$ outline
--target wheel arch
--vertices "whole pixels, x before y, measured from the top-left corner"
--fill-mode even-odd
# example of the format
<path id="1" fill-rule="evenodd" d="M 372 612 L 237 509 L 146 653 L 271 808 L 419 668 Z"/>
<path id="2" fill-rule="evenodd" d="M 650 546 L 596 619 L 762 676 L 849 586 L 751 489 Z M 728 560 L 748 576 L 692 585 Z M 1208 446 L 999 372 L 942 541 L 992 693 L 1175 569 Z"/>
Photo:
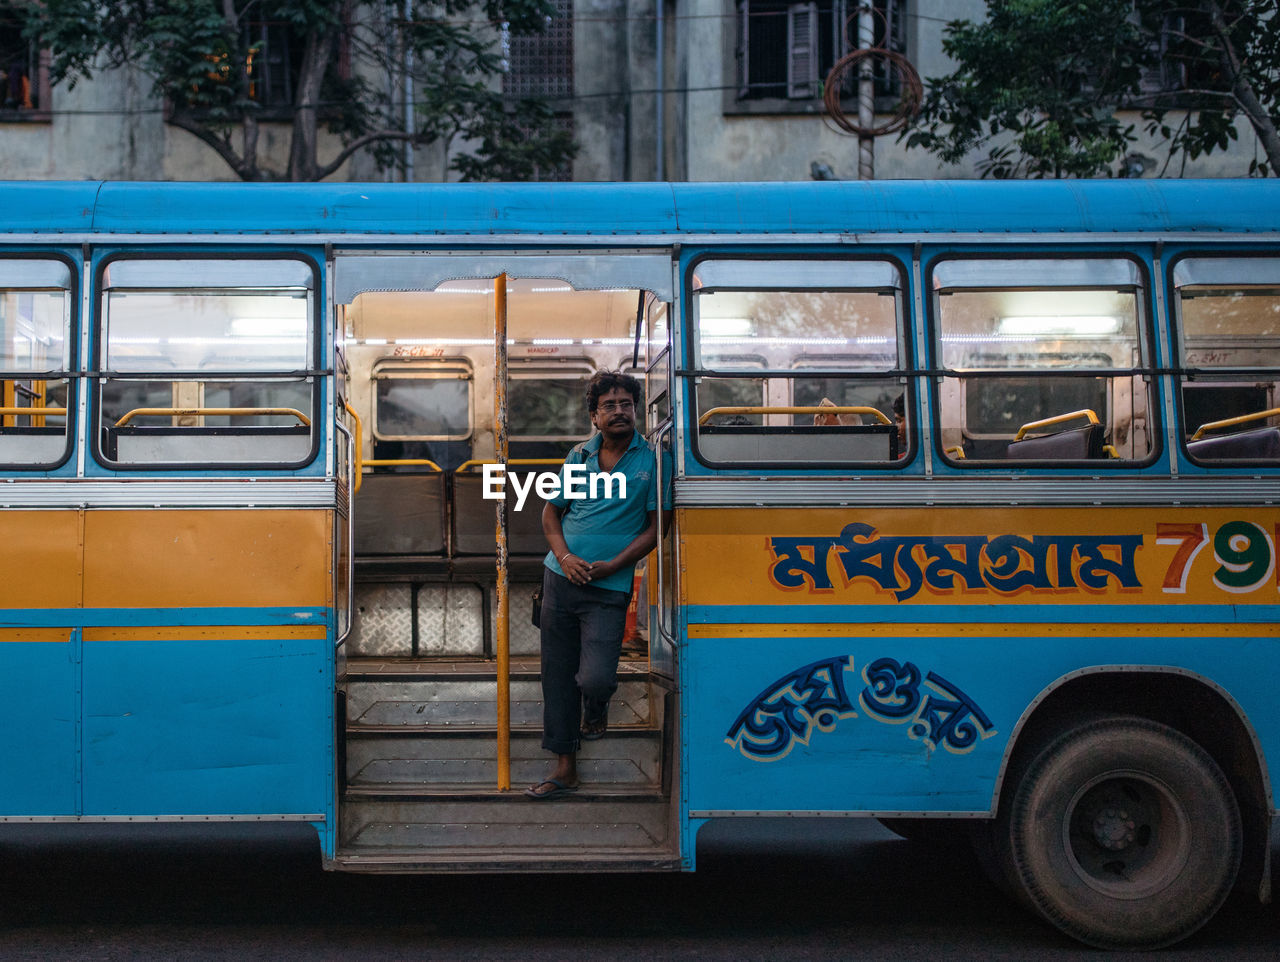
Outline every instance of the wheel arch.
<path id="1" fill-rule="evenodd" d="M 1009 773 L 1077 718 L 1104 713 L 1139 716 L 1168 726 L 1188 736 L 1210 754 L 1226 776 L 1236 796 L 1242 820 L 1245 860 L 1241 874 L 1241 884 L 1257 884 L 1260 898 L 1269 902 L 1269 832 L 1275 802 L 1269 770 L 1257 733 L 1236 700 L 1219 684 L 1201 674 L 1174 666 L 1101 665 L 1079 669 L 1059 677 L 1039 692 L 1020 716 L 1007 743 L 993 791 L 991 814 L 996 815 L 1005 798 Z"/>

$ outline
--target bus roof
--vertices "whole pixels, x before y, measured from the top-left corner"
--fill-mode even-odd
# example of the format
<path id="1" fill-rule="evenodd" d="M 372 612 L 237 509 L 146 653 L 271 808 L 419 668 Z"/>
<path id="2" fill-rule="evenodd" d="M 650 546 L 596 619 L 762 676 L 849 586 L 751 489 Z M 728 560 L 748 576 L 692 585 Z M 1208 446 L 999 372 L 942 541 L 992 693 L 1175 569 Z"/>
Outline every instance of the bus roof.
<path id="1" fill-rule="evenodd" d="M 1280 182 L 1272 179 L 1209 180 L 914 181 L 759 183 L 379 184 L 345 183 L 308 184 L 63 182 L 0 182 L 0 234 L 160 234 L 473 235 L 627 235 L 871 233 L 1014 233 L 1271 232 L 1280 224 Z"/>

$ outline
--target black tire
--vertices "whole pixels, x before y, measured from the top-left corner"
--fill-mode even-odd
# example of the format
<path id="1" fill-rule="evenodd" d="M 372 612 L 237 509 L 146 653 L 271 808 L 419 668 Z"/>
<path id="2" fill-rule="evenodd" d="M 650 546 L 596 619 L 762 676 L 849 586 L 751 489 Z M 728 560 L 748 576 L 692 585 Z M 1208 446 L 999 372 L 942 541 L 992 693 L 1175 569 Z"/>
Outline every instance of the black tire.
<path id="1" fill-rule="evenodd" d="M 1008 838 L 1008 820 L 1003 818 L 975 822 L 970 828 L 969 839 L 974 856 L 983 873 L 1002 894 L 1025 909 L 1034 913 L 1038 910 L 1030 900 L 1017 875 Z"/>
<path id="2" fill-rule="evenodd" d="M 1081 942 L 1101 948 L 1153 949 L 1176 943 L 1196 931 L 1216 913 L 1230 892 L 1241 861 L 1241 821 L 1235 797 L 1220 768 L 1201 747 L 1175 729 L 1140 718 L 1102 717 L 1083 723 L 1052 741 L 1034 758 L 1014 788 L 1007 814 L 1007 837 L 1014 876 L 1037 911 L 1052 924 Z"/>
<path id="3" fill-rule="evenodd" d="M 897 818 L 876 818 L 883 827 L 901 838 L 913 843 L 941 849 L 962 847 L 968 844 L 969 820 L 957 819 L 917 818 L 899 817 Z"/>

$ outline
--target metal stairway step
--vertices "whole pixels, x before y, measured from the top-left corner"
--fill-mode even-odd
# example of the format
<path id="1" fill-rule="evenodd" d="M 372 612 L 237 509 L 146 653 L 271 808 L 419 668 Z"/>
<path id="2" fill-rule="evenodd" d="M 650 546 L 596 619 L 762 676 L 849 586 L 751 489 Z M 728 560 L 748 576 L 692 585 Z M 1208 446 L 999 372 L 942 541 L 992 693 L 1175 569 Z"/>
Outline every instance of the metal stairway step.
<path id="1" fill-rule="evenodd" d="M 574 793 L 545 801 L 530 800 L 519 791 L 504 793 L 474 793 L 466 791 L 430 795 L 419 792 L 346 792 L 341 809 L 340 848 L 344 854 L 397 854 L 414 857 L 452 852 L 483 859 L 539 856 L 595 848 L 643 853 L 668 852 L 672 841 L 670 801 L 659 794 L 589 792 L 585 787 Z"/>
<path id="2" fill-rule="evenodd" d="M 339 848 L 333 862 L 347 871 L 370 873 L 528 873 L 672 872 L 687 866 L 671 846 L 662 846 L 649 851 L 598 845 L 565 845 L 530 850 L 514 849 L 498 852 L 489 850 L 479 851 L 442 847 L 427 851 L 389 847 L 376 850 Z"/>
<path id="3" fill-rule="evenodd" d="M 349 733 L 346 748 L 346 778 L 348 787 L 403 786 L 434 787 L 442 784 L 495 785 L 497 781 L 497 737 L 490 731 L 465 737 L 469 733 L 453 732 L 379 733 Z M 604 739 L 583 743 L 577 759 L 582 779 L 589 784 L 618 788 L 651 789 L 661 782 L 662 733 L 652 730 L 614 731 Z M 513 782 L 527 785 L 543 777 L 553 757 L 540 746 L 541 731 L 512 732 L 510 765 Z"/>
<path id="4" fill-rule="evenodd" d="M 403 726 L 409 728 L 456 726 L 490 728 L 496 725 L 497 680 L 495 663 L 483 660 L 439 660 L 361 659 L 349 661 L 345 672 L 348 726 L 362 728 Z M 658 727 L 662 691 L 654 684 L 646 665 L 635 662 L 622 662 L 619 672 L 619 688 L 610 704 L 610 728 Z M 536 727 L 541 725 L 541 690 L 536 659 L 513 661 L 510 689 L 510 719 L 513 727 Z"/>

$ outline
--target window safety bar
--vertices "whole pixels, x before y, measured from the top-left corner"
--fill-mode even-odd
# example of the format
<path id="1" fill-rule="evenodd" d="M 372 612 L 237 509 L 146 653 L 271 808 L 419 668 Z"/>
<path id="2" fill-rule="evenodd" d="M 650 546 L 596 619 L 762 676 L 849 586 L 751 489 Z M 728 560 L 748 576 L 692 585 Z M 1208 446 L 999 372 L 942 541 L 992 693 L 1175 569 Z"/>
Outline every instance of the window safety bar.
<path id="1" fill-rule="evenodd" d="M 705 424 L 712 416 L 742 414 L 746 415 L 759 414 L 851 414 L 869 415 L 877 419 L 883 425 L 891 425 L 890 419 L 877 409 L 865 406 L 727 406 L 713 408 L 701 415 L 698 422 L 700 426 Z"/>
<path id="2" fill-rule="evenodd" d="M 362 467 L 409 466 L 428 466 L 435 472 L 443 472 L 442 468 L 435 462 L 429 459 L 364 459 L 360 462 Z"/>
<path id="3" fill-rule="evenodd" d="M 1273 416 L 1280 415 L 1280 408 L 1273 408 L 1264 411 L 1256 412 L 1218 421 L 1207 423 L 1199 427 L 1190 440 L 1194 441 L 1199 439 L 1207 432 L 1236 426 L 1258 420 L 1263 420 Z"/>
<path id="4" fill-rule="evenodd" d="M 45 427 L 44 418 L 48 416 L 65 416 L 67 412 L 66 407 L 27 407 L 5 406 L 0 408 L 0 418 L 16 417 L 29 417 L 33 419 L 33 427 Z M 14 426 L 6 423 L 5 427 Z"/>
<path id="5" fill-rule="evenodd" d="M 146 416 L 250 416 L 276 415 L 293 416 L 304 426 L 310 427 L 311 423 L 310 418 L 295 408 L 213 408 L 203 407 L 191 408 L 161 407 L 153 408 L 145 407 L 131 410 L 114 423 L 116 427 L 122 427 L 135 417 Z"/>
<path id="6" fill-rule="evenodd" d="M 1090 423 L 1097 426 L 1100 422 L 1095 412 L 1090 409 L 1083 409 L 1072 412 L 1032 422 L 1022 425 L 1015 437 L 1015 441 L 1022 440 L 1027 433 L 1063 423 L 1080 418 L 1087 418 Z"/>
<path id="7" fill-rule="evenodd" d="M 562 465 L 565 459 L 549 458 L 517 458 L 506 460 L 505 465 L 527 466 L 534 465 Z M 496 464 L 500 462 L 494 460 L 473 459 L 462 462 L 455 470 L 455 474 L 477 468 L 487 464 Z"/>

